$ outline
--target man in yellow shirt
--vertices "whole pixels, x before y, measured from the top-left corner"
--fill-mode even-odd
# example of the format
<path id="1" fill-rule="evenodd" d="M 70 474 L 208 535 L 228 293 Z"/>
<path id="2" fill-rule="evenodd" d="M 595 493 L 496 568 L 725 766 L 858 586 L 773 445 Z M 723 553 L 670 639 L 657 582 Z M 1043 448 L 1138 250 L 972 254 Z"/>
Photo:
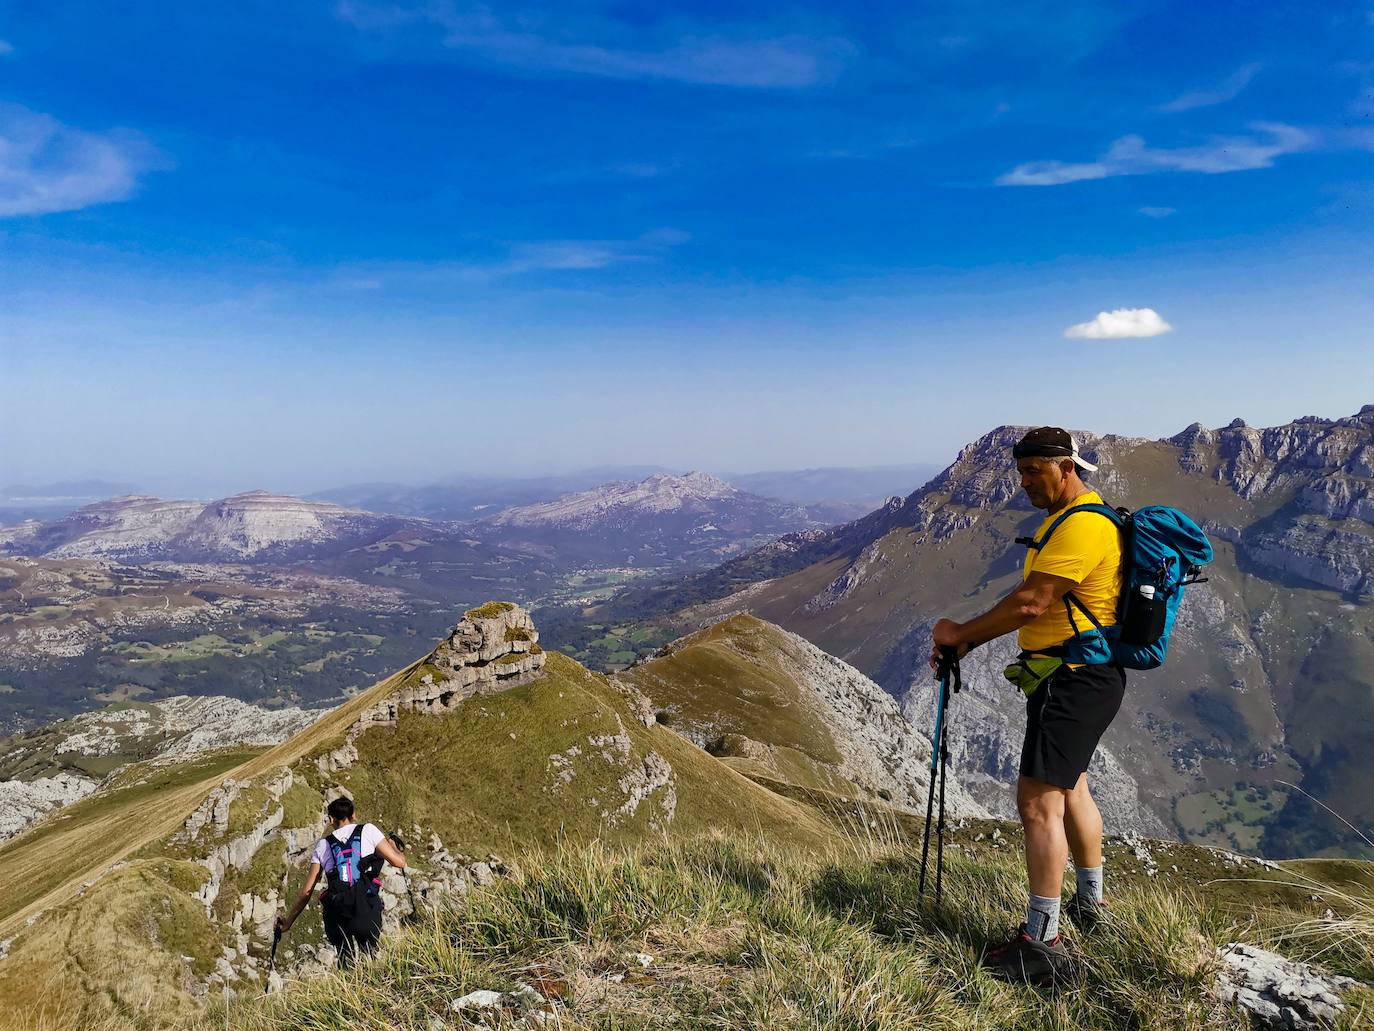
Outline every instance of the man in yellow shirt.
<path id="1" fill-rule="evenodd" d="M 1102 819 L 1088 787 L 1086 771 L 1097 744 L 1115 716 L 1124 696 L 1125 670 L 1114 664 L 1057 664 L 1057 652 L 1079 633 L 1115 625 L 1121 584 L 1122 540 L 1116 525 L 1102 514 L 1087 512 L 1063 520 L 1045 542 L 1045 533 L 1060 515 L 1078 505 L 1103 503 L 1101 497 L 1081 480 L 1080 472 L 1096 472 L 1096 467 L 1083 459 L 1071 434 L 1057 427 L 1030 430 L 1013 449 L 1021 484 L 1032 505 L 1047 512 L 1028 550 L 1021 585 L 985 614 L 963 624 L 942 618 L 934 627 L 935 661 L 940 647 L 956 648 L 958 653 L 1017 630 L 1023 658 L 1039 672 L 1054 670 L 1028 694 L 1026 728 L 1017 787 L 1017 806 L 1023 826 L 1030 895 L 1026 919 L 1007 943 L 986 953 L 983 962 L 993 974 L 1010 980 L 1046 983 L 1068 969 L 1058 930 L 1063 869 L 1071 852 L 1078 886 L 1068 911 L 1085 930 L 1097 921 L 1102 903 Z"/>

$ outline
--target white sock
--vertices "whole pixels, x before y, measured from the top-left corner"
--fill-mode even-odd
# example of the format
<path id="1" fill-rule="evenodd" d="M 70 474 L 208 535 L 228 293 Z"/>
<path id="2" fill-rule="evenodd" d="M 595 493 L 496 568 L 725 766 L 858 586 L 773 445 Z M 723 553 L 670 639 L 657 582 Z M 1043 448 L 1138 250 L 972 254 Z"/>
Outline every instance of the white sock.
<path id="1" fill-rule="evenodd" d="M 1060 900 L 1058 896 L 1051 898 L 1030 894 L 1026 922 L 1027 932 L 1031 938 L 1048 942 L 1058 936 L 1059 930 Z"/>
<path id="2" fill-rule="evenodd" d="M 1101 902 L 1103 898 L 1103 867 L 1101 865 L 1091 868 L 1075 867 L 1077 893 L 1080 899 L 1086 901 Z"/>

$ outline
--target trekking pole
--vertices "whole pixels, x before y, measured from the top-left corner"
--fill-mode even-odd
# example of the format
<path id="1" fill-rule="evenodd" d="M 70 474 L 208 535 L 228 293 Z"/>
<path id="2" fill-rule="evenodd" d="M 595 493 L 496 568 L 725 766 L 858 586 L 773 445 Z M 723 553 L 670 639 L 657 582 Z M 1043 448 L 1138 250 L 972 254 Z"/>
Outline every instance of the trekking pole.
<path id="1" fill-rule="evenodd" d="M 945 787 L 948 756 L 947 734 L 948 730 L 947 710 L 952 692 L 957 692 L 961 686 L 957 653 L 954 648 L 942 647 L 936 673 L 940 686 L 937 702 L 935 726 L 933 734 L 926 817 L 923 839 L 919 894 L 924 895 L 927 872 L 931 822 L 935 806 L 935 797 L 938 777 L 939 803 L 937 830 L 937 844 L 935 898 L 937 906 L 941 898 L 945 815 Z"/>
<path id="2" fill-rule="evenodd" d="M 275 957 L 282 933 L 279 927 L 274 926 L 274 933 L 269 960 L 269 968 L 264 989 L 264 995 L 270 991 L 270 979 L 274 970 Z"/>

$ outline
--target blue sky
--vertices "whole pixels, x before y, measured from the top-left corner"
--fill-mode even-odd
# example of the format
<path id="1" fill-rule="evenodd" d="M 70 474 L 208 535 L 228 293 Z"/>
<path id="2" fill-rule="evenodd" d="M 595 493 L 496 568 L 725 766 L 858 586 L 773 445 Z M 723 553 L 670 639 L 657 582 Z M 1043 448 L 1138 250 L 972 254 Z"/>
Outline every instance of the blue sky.
<path id="1" fill-rule="evenodd" d="M 430 481 L 458 472 L 535 472 L 625 462 L 728 469 L 944 461 L 965 441 L 1004 421 L 1162 437 L 1192 422 L 1274 424 L 1305 414 L 1344 415 L 1374 398 L 1374 4 L 990 2 L 911 4 L 471 4 L 349 1 L 329 4 L 0 4 L 0 482 L 98 475 L 159 485 L 307 490 L 364 478 Z"/>

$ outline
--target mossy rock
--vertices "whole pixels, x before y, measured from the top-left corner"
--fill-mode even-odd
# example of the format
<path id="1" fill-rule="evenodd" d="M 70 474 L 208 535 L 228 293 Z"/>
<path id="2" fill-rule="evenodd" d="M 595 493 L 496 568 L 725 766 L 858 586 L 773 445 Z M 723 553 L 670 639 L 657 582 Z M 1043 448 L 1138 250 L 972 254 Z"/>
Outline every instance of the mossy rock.
<path id="1" fill-rule="evenodd" d="M 509 602 L 491 601 L 465 612 L 465 618 L 474 620 L 495 618 L 515 609 L 515 605 Z"/>

